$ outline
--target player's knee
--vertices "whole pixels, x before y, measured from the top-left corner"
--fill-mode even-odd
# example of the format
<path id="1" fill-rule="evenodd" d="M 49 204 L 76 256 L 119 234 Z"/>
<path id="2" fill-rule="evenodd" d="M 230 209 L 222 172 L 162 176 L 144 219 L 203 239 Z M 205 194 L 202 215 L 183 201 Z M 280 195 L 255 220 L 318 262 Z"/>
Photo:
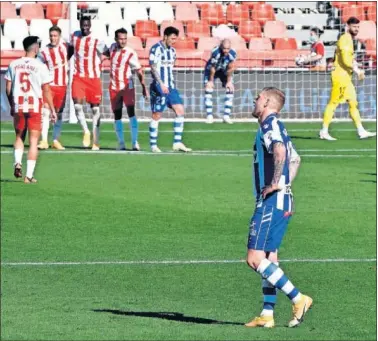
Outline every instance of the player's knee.
<path id="1" fill-rule="evenodd" d="M 122 117 L 122 109 L 117 109 L 115 110 L 114 111 L 114 116 L 115 120 L 120 120 Z"/>
<path id="2" fill-rule="evenodd" d="M 42 107 L 42 115 L 43 119 L 49 119 L 50 114 L 50 110 L 49 109 L 44 107 L 43 109 Z"/>
<path id="3" fill-rule="evenodd" d="M 156 121 L 159 121 L 161 117 L 161 113 L 152 113 L 152 119 Z"/>
<path id="4" fill-rule="evenodd" d="M 351 110 L 356 110 L 358 106 L 358 102 L 356 100 L 353 100 L 348 102 L 349 104 L 350 111 Z"/>
<path id="5" fill-rule="evenodd" d="M 83 105 L 78 103 L 75 103 L 74 106 L 75 112 L 78 113 L 83 111 Z"/>
<path id="6" fill-rule="evenodd" d="M 97 105 L 96 107 L 92 107 L 93 115 L 93 124 L 98 127 L 100 126 L 100 117 L 101 119 L 100 109 Z"/>

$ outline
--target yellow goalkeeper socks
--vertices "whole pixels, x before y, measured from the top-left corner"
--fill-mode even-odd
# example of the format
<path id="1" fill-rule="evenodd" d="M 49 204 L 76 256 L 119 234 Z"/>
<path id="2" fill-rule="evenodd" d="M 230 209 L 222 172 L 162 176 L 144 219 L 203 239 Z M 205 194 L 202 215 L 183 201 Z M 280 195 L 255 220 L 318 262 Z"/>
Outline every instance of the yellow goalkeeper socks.
<path id="1" fill-rule="evenodd" d="M 331 122 L 335 111 L 337 107 L 336 105 L 329 103 L 326 108 L 324 112 L 323 121 L 323 129 L 329 130 L 328 129 L 328 128 Z"/>
<path id="2" fill-rule="evenodd" d="M 358 104 L 354 102 L 349 102 L 349 112 L 352 119 L 357 129 L 358 128 L 362 127 L 360 114 L 358 109 L 357 106 Z"/>

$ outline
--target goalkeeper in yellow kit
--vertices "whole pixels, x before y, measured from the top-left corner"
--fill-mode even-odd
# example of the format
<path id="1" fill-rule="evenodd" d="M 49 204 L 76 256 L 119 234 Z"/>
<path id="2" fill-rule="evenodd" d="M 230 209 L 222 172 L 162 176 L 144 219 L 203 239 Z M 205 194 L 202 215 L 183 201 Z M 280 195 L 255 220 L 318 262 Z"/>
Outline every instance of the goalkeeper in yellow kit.
<path id="1" fill-rule="evenodd" d="M 347 20 L 347 30 L 338 40 L 335 54 L 334 69 L 331 75 L 332 85 L 331 96 L 324 113 L 323 126 L 319 134 L 321 139 L 330 140 L 337 140 L 329 135 L 328 129 L 337 106 L 342 103 L 348 102 L 350 115 L 357 129 L 360 139 L 371 137 L 376 135 L 376 133 L 372 133 L 365 130 L 362 125 L 358 106 L 356 91 L 352 81 L 353 72 L 357 74 L 359 80 L 361 81 L 365 78 L 364 71 L 359 68 L 357 63 L 354 58 L 353 37 L 357 36 L 359 29 L 359 19 L 352 17 Z"/>

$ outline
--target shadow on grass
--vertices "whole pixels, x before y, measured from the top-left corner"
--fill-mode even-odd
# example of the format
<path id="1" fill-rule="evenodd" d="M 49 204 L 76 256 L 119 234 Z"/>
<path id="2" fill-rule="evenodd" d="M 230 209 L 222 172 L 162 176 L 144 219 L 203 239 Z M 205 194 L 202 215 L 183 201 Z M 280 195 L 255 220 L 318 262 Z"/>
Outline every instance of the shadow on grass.
<path id="1" fill-rule="evenodd" d="M 376 183 L 378 182 L 375 180 L 360 180 L 360 182 L 371 183 L 377 184 Z"/>
<path id="2" fill-rule="evenodd" d="M 0 182 L 3 183 L 21 183 L 23 182 L 19 180 L 9 179 L 1 179 Z"/>
<path id="3" fill-rule="evenodd" d="M 187 316 L 181 313 L 173 312 L 143 312 L 127 311 L 108 309 L 94 309 L 93 312 L 110 313 L 115 315 L 128 316 L 144 317 L 151 318 L 155 318 L 186 323 L 205 324 L 230 325 L 238 325 L 243 326 L 243 323 L 223 321 L 199 317 Z"/>
<path id="4" fill-rule="evenodd" d="M 300 136 L 290 135 L 291 140 L 292 139 L 307 140 L 316 140 L 320 139 L 318 137 L 308 136 Z"/>

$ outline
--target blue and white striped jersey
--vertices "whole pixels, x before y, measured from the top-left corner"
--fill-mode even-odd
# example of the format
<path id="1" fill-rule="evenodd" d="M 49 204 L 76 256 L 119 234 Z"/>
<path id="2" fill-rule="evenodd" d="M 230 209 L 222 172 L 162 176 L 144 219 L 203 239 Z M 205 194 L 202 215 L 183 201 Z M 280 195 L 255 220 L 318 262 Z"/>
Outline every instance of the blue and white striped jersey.
<path id="1" fill-rule="evenodd" d="M 254 162 L 253 166 L 254 174 L 254 193 L 256 197 L 256 202 L 257 208 L 263 204 L 262 192 L 263 188 L 270 185 L 274 174 L 274 170 L 273 147 L 274 143 L 280 142 L 284 144 L 286 148 L 286 158 L 282 175 L 279 184 L 282 189 L 269 195 L 265 198 L 264 203 L 273 205 L 278 209 L 290 212 L 292 211 L 292 196 L 290 187 L 289 166 L 291 158 L 298 155 L 282 122 L 277 119 L 276 114 L 271 114 L 261 123 L 256 135 L 254 147 Z"/>
<path id="2" fill-rule="evenodd" d="M 207 61 L 205 69 L 210 70 L 211 67 L 215 67 L 216 72 L 219 71 L 226 72 L 228 66 L 231 62 L 235 61 L 237 57 L 237 53 L 234 49 L 230 49 L 228 55 L 224 55 L 221 50 L 219 46 L 212 50 L 211 56 L 209 60 Z"/>
<path id="3" fill-rule="evenodd" d="M 165 47 L 161 40 L 160 42 L 152 46 L 150 50 L 149 60 L 149 64 L 151 65 L 155 64 L 160 74 L 161 79 L 165 86 L 171 88 L 175 88 L 175 84 L 173 74 L 173 69 L 176 59 L 176 50 L 172 47 Z M 153 79 L 153 82 L 157 83 L 155 79 Z"/>

